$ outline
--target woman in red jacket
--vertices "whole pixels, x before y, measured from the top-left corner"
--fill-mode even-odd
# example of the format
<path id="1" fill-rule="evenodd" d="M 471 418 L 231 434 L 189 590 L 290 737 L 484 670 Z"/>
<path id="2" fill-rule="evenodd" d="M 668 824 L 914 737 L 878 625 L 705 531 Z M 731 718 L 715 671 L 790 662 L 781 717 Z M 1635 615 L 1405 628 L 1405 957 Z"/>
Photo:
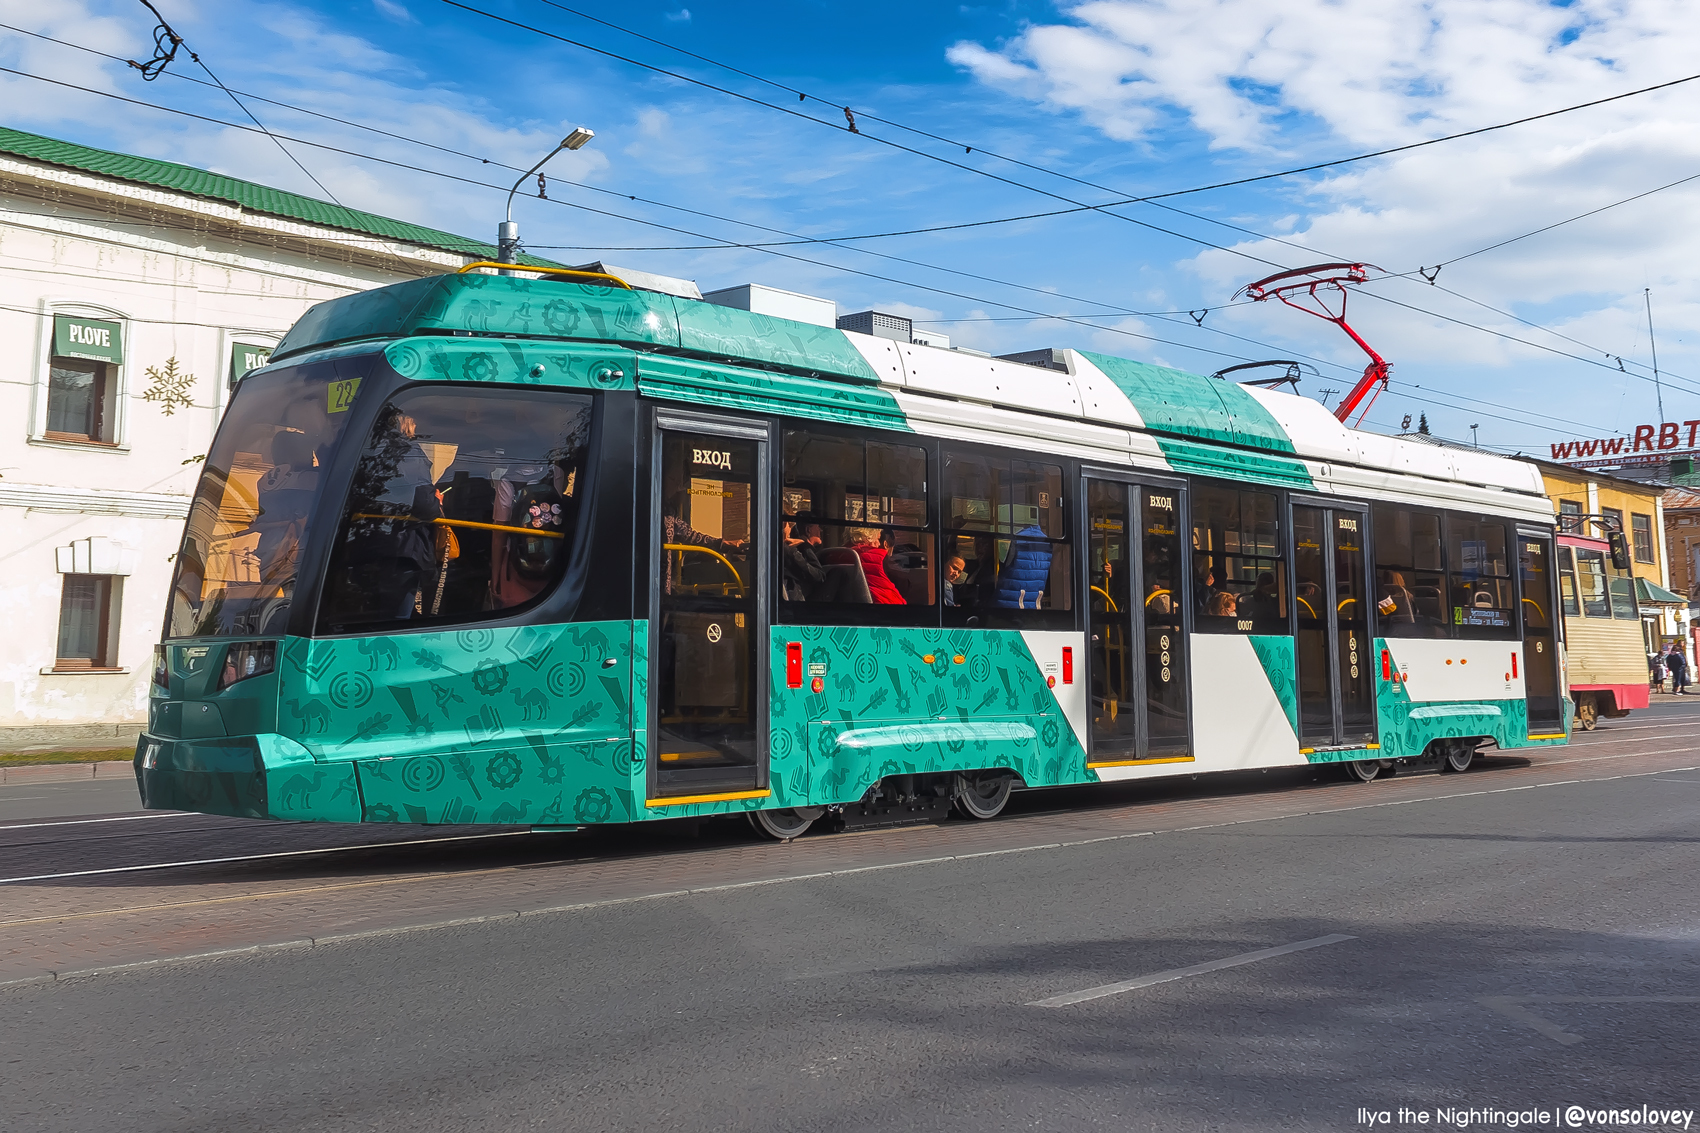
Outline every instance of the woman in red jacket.
<path id="1" fill-rule="evenodd" d="M 875 603 L 886 604 L 907 604 L 904 598 L 885 571 L 885 562 L 888 552 L 881 544 L 879 533 L 871 528 L 849 528 L 845 533 L 846 545 L 855 551 L 861 562 L 870 592 Z"/>

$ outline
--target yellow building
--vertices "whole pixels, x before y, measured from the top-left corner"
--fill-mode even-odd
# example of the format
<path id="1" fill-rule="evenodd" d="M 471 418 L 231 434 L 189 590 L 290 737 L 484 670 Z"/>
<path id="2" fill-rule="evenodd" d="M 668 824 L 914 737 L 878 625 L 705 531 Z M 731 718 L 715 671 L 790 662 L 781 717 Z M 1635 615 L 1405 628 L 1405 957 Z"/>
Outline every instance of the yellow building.
<path id="1" fill-rule="evenodd" d="M 1692 670 L 1694 658 L 1688 646 L 1687 599 L 1672 592 L 1663 499 L 1666 488 L 1602 473 L 1537 460 L 1548 493 L 1558 514 L 1561 532 L 1603 538 L 1612 529 L 1624 531 L 1630 546 L 1630 570 L 1641 621 L 1644 652 L 1656 652 L 1668 643 L 1684 650 Z M 1585 630 L 1585 619 L 1567 618 L 1567 628 Z"/>

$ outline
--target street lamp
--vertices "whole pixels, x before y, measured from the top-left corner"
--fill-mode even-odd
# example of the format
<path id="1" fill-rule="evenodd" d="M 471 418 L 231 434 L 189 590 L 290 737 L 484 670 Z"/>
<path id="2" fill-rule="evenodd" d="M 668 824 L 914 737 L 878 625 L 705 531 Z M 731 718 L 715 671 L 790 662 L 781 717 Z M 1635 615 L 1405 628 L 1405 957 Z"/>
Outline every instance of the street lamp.
<path id="1" fill-rule="evenodd" d="M 1477 431 L 1479 426 L 1477 423 L 1473 423 L 1469 426 L 1472 432 L 1472 447 L 1479 447 L 1477 440 Z"/>
<path id="2" fill-rule="evenodd" d="M 564 150 L 578 150 L 594 138 L 594 131 L 583 127 L 577 127 L 538 162 L 517 179 L 507 198 L 506 219 L 498 227 L 498 244 L 497 261 L 504 263 L 516 263 L 519 241 L 517 223 L 512 220 L 512 201 L 520 185 L 536 173 L 556 154 Z"/>

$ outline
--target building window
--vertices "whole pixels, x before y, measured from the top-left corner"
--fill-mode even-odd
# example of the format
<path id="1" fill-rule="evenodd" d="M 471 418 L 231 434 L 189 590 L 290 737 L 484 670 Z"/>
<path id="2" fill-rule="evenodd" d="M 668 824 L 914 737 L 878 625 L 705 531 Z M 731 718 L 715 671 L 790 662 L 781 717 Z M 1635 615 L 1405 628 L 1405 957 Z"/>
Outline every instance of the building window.
<path id="1" fill-rule="evenodd" d="M 116 322 L 59 315 L 54 320 L 52 355 L 49 366 L 45 439 L 100 444 L 116 444 L 116 401 L 117 371 L 123 356 L 122 325 Z"/>
<path id="2" fill-rule="evenodd" d="M 1624 531 L 1623 513 L 1621 509 L 1601 507 L 1601 514 L 1605 522 L 1605 531 L 1601 533 L 1600 537 L 1609 537 L 1609 533 L 1613 531 Z"/>
<path id="3" fill-rule="evenodd" d="M 1585 512 L 1582 503 L 1578 501 L 1562 498 L 1559 502 L 1559 530 L 1565 532 L 1575 532 L 1579 530 L 1579 521 L 1575 518 L 1580 516 Z"/>
<path id="4" fill-rule="evenodd" d="M 64 574 L 55 665 L 55 671 L 83 671 L 116 668 L 118 626 L 122 578 L 114 575 Z"/>
<path id="5" fill-rule="evenodd" d="M 54 357 L 50 370 L 46 434 L 49 439 L 101 443 L 111 443 L 109 400 L 111 385 L 107 364 Z"/>
<path id="6" fill-rule="evenodd" d="M 1652 516 L 1641 514 L 1631 514 L 1633 553 L 1635 561 L 1652 564 L 1655 560 L 1652 535 Z"/>

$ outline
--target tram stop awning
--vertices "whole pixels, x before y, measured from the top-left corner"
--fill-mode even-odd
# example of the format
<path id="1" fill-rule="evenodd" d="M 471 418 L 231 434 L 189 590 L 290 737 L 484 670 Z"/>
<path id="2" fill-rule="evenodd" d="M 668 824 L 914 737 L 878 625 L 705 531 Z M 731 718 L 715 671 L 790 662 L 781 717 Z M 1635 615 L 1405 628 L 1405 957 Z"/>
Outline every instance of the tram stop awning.
<path id="1" fill-rule="evenodd" d="M 1637 602 L 1642 606 L 1652 605 L 1665 606 L 1679 606 L 1685 609 L 1689 606 L 1689 600 L 1643 578 L 1637 577 L 1635 581 Z"/>

